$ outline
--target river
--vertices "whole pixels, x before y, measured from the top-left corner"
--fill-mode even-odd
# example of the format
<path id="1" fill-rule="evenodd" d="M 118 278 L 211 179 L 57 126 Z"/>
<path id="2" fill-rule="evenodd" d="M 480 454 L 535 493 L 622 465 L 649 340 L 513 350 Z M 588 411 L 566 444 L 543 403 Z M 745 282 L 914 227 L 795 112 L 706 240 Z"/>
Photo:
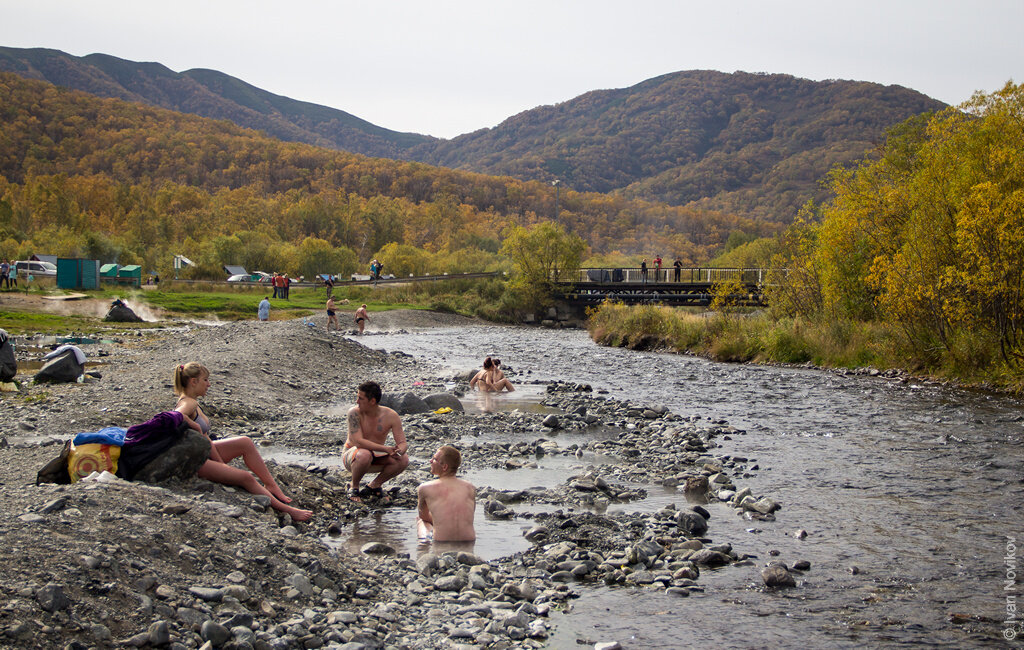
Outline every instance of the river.
<path id="1" fill-rule="evenodd" d="M 699 581 L 705 592 L 683 599 L 652 590 L 583 586 L 570 614 L 558 617 L 551 647 L 581 647 L 576 643 L 617 640 L 626 648 L 683 647 L 710 644 L 740 647 L 776 647 L 783 644 L 817 647 L 899 646 L 1002 647 L 1021 627 L 1006 624 L 1008 599 L 1024 588 L 1015 568 L 1024 540 L 1022 449 L 1024 410 L 1016 398 L 913 381 L 840 375 L 813 369 L 724 364 L 689 356 L 598 347 L 583 331 L 489 326 L 383 333 L 356 339 L 371 348 L 402 352 L 460 372 L 477 365 L 486 354 L 500 357 L 514 381 L 555 380 L 586 382 L 616 398 L 666 407 L 681 415 L 725 420 L 747 432 L 722 441 L 714 453 L 746 457 L 758 468 L 737 482 L 784 504 L 775 522 L 747 522 L 723 504 L 712 504 L 709 536 L 755 557 L 754 565 L 703 571 Z M 810 561 L 811 569 L 798 577 L 798 588 L 781 591 L 766 590 L 759 569 L 770 559 Z M 653 509 L 670 502 L 687 505 L 679 492 L 649 485 L 650 498 L 623 509 Z"/>

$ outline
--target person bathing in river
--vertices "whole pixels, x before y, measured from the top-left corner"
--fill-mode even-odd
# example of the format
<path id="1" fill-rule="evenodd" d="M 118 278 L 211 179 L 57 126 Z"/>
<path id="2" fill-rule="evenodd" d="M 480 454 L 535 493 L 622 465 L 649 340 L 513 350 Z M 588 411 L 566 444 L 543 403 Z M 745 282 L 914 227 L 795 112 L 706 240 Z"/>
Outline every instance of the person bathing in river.
<path id="1" fill-rule="evenodd" d="M 290 506 L 291 499 L 285 495 L 272 476 L 251 439 L 247 437 L 233 437 L 220 440 L 211 440 L 210 458 L 199 469 L 198 476 L 217 483 L 241 487 L 254 494 L 268 496 L 274 509 L 287 514 L 297 521 L 306 521 L 312 516 L 312 512 Z M 198 424 L 200 432 L 209 438 L 210 422 L 198 403 L 199 398 L 205 396 L 211 383 L 209 370 L 196 361 L 174 367 L 174 391 L 178 398 L 176 411 Z M 228 465 L 232 460 L 241 457 L 248 470 Z"/>
<path id="2" fill-rule="evenodd" d="M 421 542 L 474 541 L 476 537 L 473 522 L 474 517 L 476 488 L 469 482 L 455 477 L 461 461 L 461 454 L 456 448 L 446 445 L 438 449 L 430 460 L 430 472 L 439 478 L 420 485 L 417 490 L 418 502 L 417 535 Z"/>
<path id="3" fill-rule="evenodd" d="M 345 468 L 351 472 L 352 477 L 348 495 L 351 500 L 360 501 L 360 483 L 366 472 L 379 474 L 367 485 L 368 496 L 383 497 L 383 483 L 404 471 L 408 465 L 407 444 L 399 416 L 394 410 L 378 405 L 383 393 L 376 382 L 368 381 L 358 386 L 356 404 L 348 411 L 348 434 L 342 458 Z M 395 444 L 390 446 L 386 444 L 389 431 L 393 436 Z"/>
<path id="4" fill-rule="evenodd" d="M 336 315 L 334 296 L 329 295 L 326 304 L 327 322 L 327 326 L 326 328 L 329 333 L 331 326 L 333 322 L 336 331 L 340 329 L 339 321 Z"/>
<path id="5" fill-rule="evenodd" d="M 363 335 L 365 324 L 369 319 L 366 304 L 362 304 L 355 312 L 355 322 L 358 328 L 359 335 Z"/>
<path id="6" fill-rule="evenodd" d="M 495 365 L 491 357 L 487 357 L 484 361 L 482 370 L 478 372 L 470 381 L 470 388 L 476 388 L 481 391 L 490 392 L 499 392 L 503 390 L 510 392 L 515 390 L 510 381 L 505 377 L 503 372 Z"/>

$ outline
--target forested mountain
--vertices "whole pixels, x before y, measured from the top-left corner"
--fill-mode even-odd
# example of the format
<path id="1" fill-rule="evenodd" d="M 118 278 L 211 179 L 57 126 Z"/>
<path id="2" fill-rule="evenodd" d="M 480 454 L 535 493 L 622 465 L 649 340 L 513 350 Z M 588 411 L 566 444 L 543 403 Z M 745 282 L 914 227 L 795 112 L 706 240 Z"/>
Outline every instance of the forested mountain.
<path id="1" fill-rule="evenodd" d="M 628 196 L 730 212 L 777 222 L 788 222 L 807 199 L 824 200 L 829 190 L 819 182 L 833 165 L 857 160 L 881 142 L 883 131 L 915 114 L 942 109 L 942 103 L 903 87 L 848 81 L 815 82 L 786 75 L 687 71 L 668 74 L 622 89 L 594 91 L 553 106 L 542 106 L 514 116 L 497 126 L 446 140 L 385 130 L 342 111 L 277 96 L 210 69 L 176 73 L 156 63 L 137 63 L 99 54 L 78 58 L 53 50 L 0 48 L 0 69 L 76 89 L 230 121 L 280 138 L 350 151 L 545 182 L 560 178 L 564 187 L 580 191 L 613 192 Z"/>
<path id="2" fill-rule="evenodd" d="M 141 264 L 164 270 L 176 253 L 198 260 L 210 275 L 218 274 L 222 263 L 298 272 L 310 251 L 323 250 L 350 267 L 390 245 L 443 256 L 442 270 L 467 271 L 492 264 L 507 227 L 531 225 L 554 216 L 555 191 L 552 185 L 353 154 L 305 144 L 284 142 L 230 123 L 74 91 L 0 71 L 0 225 L 0 257 L 18 258 L 38 252 Z M 705 263 L 735 230 L 755 236 L 771 233 L 771 225 L 729 214 L 566 189 L 561 192 L 558 221 L 587 240 L 593 252 L 681 256 L 686 264 Z M 318 268 L 346 268 L 340 263 Z"/>
<path id="3" fill-rule="evenodd" d="M 0 47 L 0 70 L 109 98 L 123 99 L 216 119 L 227 119 L 243 127 L 261 130 L 276 138 L 377 156 L 400 158 L 409 147 L 434 141 L 432 137 L 386 130 L 340 110 L 276 95 L 214 70 L 195 69 L 177 73 L 158 63 L 139 63 L 101 54 L 77 57 L 52 49 L 23 49 Z"/>
<path id="4" fill-rule="evenodd" d="M 906 88 L 851 81 L 816 82 L 785 75 L 688 71 L 664 75 L 624 89 L 594 91 L 560 104 L 536 108 L 511 118 L 496 127 L 436 143 L 424 159 L 439 165 L 540 180 L 560 179 L 571 188 L 600 192 L 621 191 L 624 195 L 657 200 L 676 205 L 690 204 L 783 222 L 789 221 L 808 198 L 823 200 L 829 191 L 818 183 L 835 164 L 854 162 L 879 143 L 885 130 L 914 115 L 943 108 L 944 104 Z"/>

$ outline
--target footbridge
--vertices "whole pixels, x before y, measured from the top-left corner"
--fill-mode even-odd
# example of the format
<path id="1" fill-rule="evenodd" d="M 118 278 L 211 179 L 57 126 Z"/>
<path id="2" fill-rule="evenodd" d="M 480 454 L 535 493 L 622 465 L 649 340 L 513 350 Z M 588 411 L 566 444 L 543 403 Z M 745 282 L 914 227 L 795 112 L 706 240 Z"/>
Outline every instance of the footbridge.
<path id="1" fill-rule="evenodd" d="M 775 270 L 755 268 L 668 268 L 644 270 L 640 268 L 587 268 L 555 273 L 554 285 L 561 299 L 568 304 L 579 308 L 596 305 L 608 299 L 629 304 L 661 304 L 673 306 L 708 306 L 713 299 L 716 286 L 728 281 L 738 281 L 739 290 L 733 295 L 734 304 L 753 306 L 765 306 L 764 286 Z"/>

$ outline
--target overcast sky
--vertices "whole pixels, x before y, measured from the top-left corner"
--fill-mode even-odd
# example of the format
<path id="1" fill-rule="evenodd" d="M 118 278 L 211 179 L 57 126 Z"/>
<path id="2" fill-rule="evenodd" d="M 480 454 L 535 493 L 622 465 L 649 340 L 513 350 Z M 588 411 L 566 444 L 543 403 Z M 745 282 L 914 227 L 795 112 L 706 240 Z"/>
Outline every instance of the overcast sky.
<path id="1" fill-rule="evenodd" d="M 0 46 L 53 48 L 78 56 L 99 52 L 131 60 L 159 62 L 178 72 L 197 67 L 218 70 L 277 94 L 334 107 L 390 129 L 450 137 L 497 124 L 522 110 L 568 100 L 590 90 L 626 87 L 664 73 L 695 69 L 781 73 L 814 79 L 851 79 L 906 86 L 953 105 L 967 100 L 977 90 L 994 91 L 1011 79 L 1024 82 L 1024 0 L 863 0 L 843 3 L 824 0 L 680 0 L 584 1 L 390 0 L 273 2 L 258 0 L 92 1 L 0 0 Z"/>

